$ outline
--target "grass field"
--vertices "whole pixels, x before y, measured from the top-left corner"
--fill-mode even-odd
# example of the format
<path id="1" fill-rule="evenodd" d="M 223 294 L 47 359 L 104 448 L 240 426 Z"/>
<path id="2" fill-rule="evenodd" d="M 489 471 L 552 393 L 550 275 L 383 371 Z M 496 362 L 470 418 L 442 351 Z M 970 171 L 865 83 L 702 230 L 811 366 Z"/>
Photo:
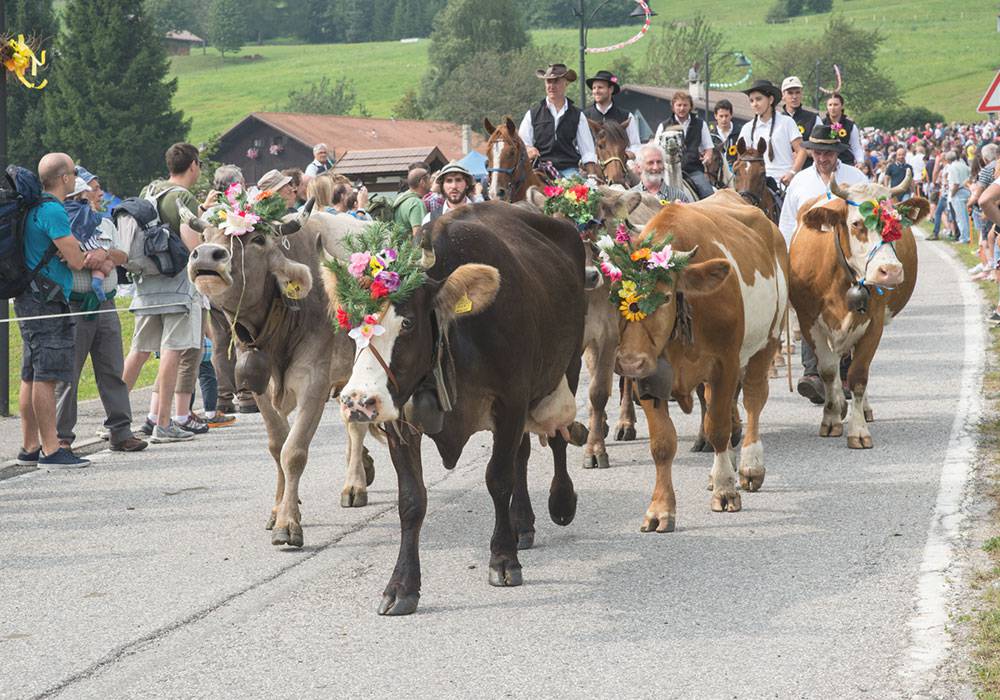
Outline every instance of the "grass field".
<path id="1" fill-rule="evenodd" d="M 197 143 L 234 125 L 250 112 L 281 108 L 290 90 L 326 75 L 334 79 L 344 76 L 354 80 L 360 98 L 374 116 L 386 117 L 407 88 L 418 86 L 428 64 L 426 39 L 416 43 L 382 42 L 362 44 L 246 46 L 242 52 L 223 61 L 214 50 L 173 59 L 173 73 L 180 83 L 175 103 L 194 119 L 191 140 Z M 918 5 L 909 0 L 835 0 L 834 12 L 867 27 L 878 26 L 889 39 L 879 59 L 900 87 L 905 101 L 941 112 L 949 119 L 975 120 L 975 108 L 1000 64 L 995 4 L 982 0 L 926 0 Z M 654 36 L 666 22 L 703 13 L 727 36 L 726 48 L 744 51 L 752 60 L 759 49 L 795 38 L 821 33 L 830 15 L 802 17 L 781 25 L 768 25 L 762 20 L 773 0 L 703 0 L 698 4 L 677 0 L 651 0 L 657 14 L 650 31 Z M 560 59 L 575 64 L 578 41 L 577 29 L 533 31 L 536 44 L 564 47 Z M 588 73 L 606 66 L 623 55 L 638 63 L 643 62 L 648 38 L 620 51 L 588 56 Z M 590 31 L 589 46 L 616 44 L 635 32 L 631 26 Z M 259 55 L 261 60 L 246 60 L 246 55 Z"/>

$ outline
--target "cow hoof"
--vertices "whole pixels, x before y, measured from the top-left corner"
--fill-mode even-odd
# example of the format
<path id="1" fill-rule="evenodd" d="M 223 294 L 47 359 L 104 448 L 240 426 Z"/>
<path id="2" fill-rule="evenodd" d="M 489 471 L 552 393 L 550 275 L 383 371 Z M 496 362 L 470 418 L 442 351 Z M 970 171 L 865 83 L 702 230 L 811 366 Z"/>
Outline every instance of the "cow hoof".
<path id="1" fill-rule="evenodd" d="M 634 426 L 623 426 L 618 429 L 616 436 L 616 440 L 621 441 L 634 441 L 636 438 L 636 432 Z"/>
<path id="2" fill-rule="evenodd" d="M 548 506 L 551 519 L 556 524 L 563 526 L 569 525 L 574 520 L 578 498 L 576 493 L 571 486 L 567 489 L 563 489 L 551 490 L 549 495 Z"/>
<path id="3" fill-rule="evenodd" d="M 736 427 L 733 431 L 731 435 L 730 444 L 733 448 L 738 447 L 742 439 L 743 434 L 743 430 L 742 425 Z"/>
<path id="4" fill-rule="evenodd" d="M 534 543 L 535 533 L 534 529 L 529 531 L 526 531 L 517 533 L 517 546 L 518 550 L 532 549 Z"/>
<path id="5" fill-rule="evenodd" d="M 341 507 L 345 508 L 358 507 L 363 507 L 367 505 L 368 501 L 367 496 L 367 491 L 354 487 L 352 488 L 347 488 L 342 492 L 341 501 Z"/>
<path id="6" fill-rule="evenodd" d="M 675 517 L 672 513 L 667 515 L 655 516 L 646 515 L 639 531 L 643 532 L 670 533 L 675 531 Z"/>
<path id="7" fill-rule="evenodd" d="M 289 543 L 290 535 L 287 527 L 272 528 L 272 536 L 271 543 L 275 546 L 285 545 Z"/>
<path id="8" fill-rule="evenodd" d="M 588 455 L 584 454 L 583 465 L 582 465 L 584 469 L 593 469 L 597 468 L 597 455 Z"/>
<path id="9" fill-rule="evenodd" d="M 301 526 L 294 523 L 289 525 L 289 538 L 288 545 L 293 547 L 300 548 L 304 545 L 304 538 Z"/>
<path id="10" fill-rule="evenodd" d="M 714 512 L 737 512 L 741 510 L 741 499 L 739 493 L 734 490 L 726 492 L 726 491 L 714 493 L 712 497 L 711 507 Z"/>
<path id="11" fill-rule="evenodd" d="M 703 436 L 699 435 L 692 446 L 691 451 L 693 453 L 699 453 L 705 451 L 707 443 Z"/>
<path id="12" fill-rule="evenodd" d="M 872 409 L 864 409 L 864 415 L 865 421 L 868 423 L 874 422 L 874 414 Z"/>
<path id="13" fill-rule="evenodd" d="M 609 459 L 607 453 L 602 453 L 597 455 L 597 467 L 600 469 L 606 469 L 610 468 L 610 464 Z"/>
<path id="14" fill-rule="evenodd" d="M 835 423 L 831 424 L 821 424 L 819 435 L 822 437 L 839 437 L 843 435 L 843 425 L 840 423 Z"/>
<path id="15" fill-rule="evenodd" d="M 363 447 L 363 452 L 362 459 L 366 482 L 366 486 L 370 486 L 374 482 L 375 472 L 374 460 L 366 447 Z"/>
<path id="16" fill-rule="evenodd" d="M 267 521 L 265 526 L 265 530 L 272 531 L 276 522 L 276 515 L 272 512 L 269 517 Z"/>
<path id="17" fill-rule="evenodd" d="M 848 436 L 847 441 L 849 449 L 873 449 L 873 442 L 871 436 Z"/>
<path id="18" fill-rule="evenodd" d="M 408 615 L 414 613 L 417 609 L 419 601 L 419 593 L 414 593 L 408 594 L 400 598 L 393 594 L 385 593 L 377 611 L 379 615 L 386 616 L 395 616 Z"/>
<path id="19" fill-rule="evenodd" d="M 739 470 L 740 484 L 741 488 L 746 491 L 755 492 L 759 490 L 763 483 L 765 475 L 765 467 L 758 465 L 748 467 L 741 466 Z"/>
<path id="20" fill-rule="evenodd" d="M 498 587 L 513 587 L 523 585 L 522 571 L 520 566 L 500 564 L 500 565 L 490 567 L 489 576 L 489 584 Z"/>

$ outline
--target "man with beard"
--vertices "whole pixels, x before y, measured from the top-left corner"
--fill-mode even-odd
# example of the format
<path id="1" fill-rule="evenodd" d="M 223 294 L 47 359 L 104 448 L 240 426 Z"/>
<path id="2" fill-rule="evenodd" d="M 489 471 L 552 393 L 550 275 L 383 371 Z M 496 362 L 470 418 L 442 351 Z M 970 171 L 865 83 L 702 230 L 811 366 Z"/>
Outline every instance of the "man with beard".
<path id="1" fill-rule="evenodd" d="M 665 168 L 665 155 L 662 148 L 653 143 L 647 143 L 639 148 L 637 159 L 640 171 L 640 183 L 631 190 L 652 195 L 662 200 L 671 201 L 692 202 L 690 196 L 683 190 L 665 183 L 663 175 Z"/>
<path id="2" fill-rule="evenodd" d="M 438 175 L 436 182 L 439 186 L 443 198 L 440 205 L 432 208 L 425 216 L 423 220 L 424 224 L 432 222 L 444 214 L 460 206 L 473 203 L 473 199 L 469 196 L 474 187 L 474 179 L 471 173 L 458 162 L 454 161 L 443 168 Z"/>

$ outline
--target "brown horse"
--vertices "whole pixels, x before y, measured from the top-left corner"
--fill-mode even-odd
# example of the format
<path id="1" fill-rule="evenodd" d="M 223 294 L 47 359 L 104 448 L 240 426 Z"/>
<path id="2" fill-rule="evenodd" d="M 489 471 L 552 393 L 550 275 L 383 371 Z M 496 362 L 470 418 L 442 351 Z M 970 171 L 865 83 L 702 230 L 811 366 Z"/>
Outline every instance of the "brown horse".
<path id="1" fill-rule="evenodd" d="M 512 119 L 508 115 L 499 127 L 495 127 L 488 119 L 484 119 L 484 127 L 489 137 L 487 144 L 487 171 L 490 175 L 489 188 L 490 199 L 518 202 L 524 200 L 530 186 L 544 187 L 546 183 L 542 177 L 532 169 L 527 153 L 527 148 L 520 136 Z"/>
<path id="2" fill-rule="evenodd" d="M 767 144 L 764 138 L 760 138 L 756 148 L 749 147 L 741 137 L 737 143 L 737 152 L 738 156 L 733 168 L 734 175 L 733 182 L 733 188 L 749 203 L 758 208 L 777 226 L 780 216 L 780 207 L 767 185 L 764 159 L 767 148 Z"/>
<path id="3" fill-rule="evenodd" d="M 627 152 L 630 144 L 626 129 L 631 117 L 620 123 L 613 121 L 597 122 L 593 120 L 588 120 L 594 139 L 598 161 L 606 184 L 615 184 L 627 187 L 634 186 L 638 181 L 635 175 L 626 168 Z"/>

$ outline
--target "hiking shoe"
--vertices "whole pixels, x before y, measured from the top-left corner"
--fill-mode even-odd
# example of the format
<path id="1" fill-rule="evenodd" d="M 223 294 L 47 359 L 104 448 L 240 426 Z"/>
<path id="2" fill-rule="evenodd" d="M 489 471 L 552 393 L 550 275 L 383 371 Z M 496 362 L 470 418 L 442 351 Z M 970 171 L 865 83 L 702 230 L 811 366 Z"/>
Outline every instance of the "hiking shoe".
<path id="1" fill-rule="evenodd" d="M 175 423 L 180 429 L 191 433 L 195 435 L 203 434 L 208 432 L 209 428 L 208 424 L 202 422 L 192 415 L 188 415 L 183 421 Z"/>
<path id="2" fill-rule="evenodd" d="M 218 411 L 215 416 L 207 419 L 207 424 L 209 428 L 216 428 L 225 427 L 234 424 L 237 420 L 236 416 L 226 414 Z"/>
<path id="3" fill-rule="evenodd" d="M 40 447 L 32 451 L 28 451 L 23 448 L 20 449 L 16 459 L 16 464 L 20 466 L 36 466 L 39 460 L 41 449 Z"/>
<path id="4" fill-rule="evenodd" d="M 154 426 L 150 440 L 153 443 L 166 443 L 190 440 L 194 438 L 194 433 L 190 432 L 179 427 L 175 422 L 171 421 L 166 428 L 156 425 Z"/>
<path id="5" fill-rule="evenodd" d="M 138 432 L 148 437 L 152 435 L 156 424 L 152 420 L 147 417 L 143 425 Z"/>
<path id="6" fill-rule="evenodd" d="M 74 454 L 71 450 L 64 448 L 60 448 L 49 456 L 39 452 L 38 466 L 53 469 L 66 469 L 81 468 L 89 466 L 91 462 Z"/>
<path id="7" fill-rule="evenodd" d="M 248 414 L 259 413 L 259 409 L 254 401 L 243 403 L 241 402 L 238 406 L 238 412 L 242 414 Z"/>
<path id="8" fill-rule="evenodd" d="M 130 435 L 129 437 L 117 442 L 112 442 L 110 445 L 110 451 L 129 452 L 135 452 L 143 450 L 147 447 L 147 442 Z"/>
<path id="9" fill-rule="evenodd" d="M 799 379 L 797 386 L 798 393 L 804 397 L 808 398 L 813 404 L 822 405 L 825 401 L 825 388 L 821 379 L 816 375 L 805 375 Z"/>

